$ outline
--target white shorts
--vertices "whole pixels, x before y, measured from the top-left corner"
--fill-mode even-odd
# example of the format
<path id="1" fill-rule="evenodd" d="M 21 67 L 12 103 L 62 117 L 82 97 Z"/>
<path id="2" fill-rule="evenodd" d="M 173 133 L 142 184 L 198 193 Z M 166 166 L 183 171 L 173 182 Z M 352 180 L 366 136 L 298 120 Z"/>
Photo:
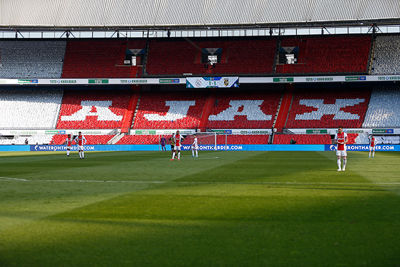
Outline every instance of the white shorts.
<path id="1" fill-rule="evenodd" d="M 371 150 L 375 151 L 375 146 L 370 146 L 370 152 Z"/>
<path id="2" fill-rule="evenodd" d="M 198 150 L 199 149 L 198 146 L 192 146 L 192 150 Z"/>
<path id="3" fill-rule="evenodd" d="M 181 146 L 175 146 L 175 150 L 178 151 L 179 150 L 180 151 L 181 150 Z"/>
<path id="4" fill-rule="evenodd" d="M 347 155 L 347 151 L 345 150 L 337 150 L 336 153 L 337 156 L 346 157 Z"/>
<path id="5" fill-rule="evenodd" d="M 78 146 L 78 150 L 82 150 L 83 151 L 84 150 L 84 146 Z"/>

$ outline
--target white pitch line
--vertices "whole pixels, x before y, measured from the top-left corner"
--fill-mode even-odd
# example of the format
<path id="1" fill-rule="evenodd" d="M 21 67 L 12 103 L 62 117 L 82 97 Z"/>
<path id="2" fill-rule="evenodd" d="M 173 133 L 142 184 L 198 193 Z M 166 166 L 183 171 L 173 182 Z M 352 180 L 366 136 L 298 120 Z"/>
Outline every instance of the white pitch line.
<path id="1" fill-rule="evenodd" d="M 29 182 L 30 180 L 19 178 L 4 177 L 0 177 L 1 180 L 17 181 L 25 182 Z"/>
<path id="2" fill-rule="evenodd" d="M 246 184 L 255 185 L 259 184 L 266 185 L 350 185 L 363 185 L 367 186 L 376 185 L 388 186 L 395 185 L 400 185 L 400 182 L 391 182 L 369 183 L 350 183 L 319 182 L 260 182 L 223 182 L 218 182 L 186 181 L 156 181 L 158 180 L 151 181 L 129 180 L 67 180 L 48 180 L 50 179 L 42 180 L 34 180 L 18 178 L 6 177 L 0 177 L 0 180 L 23 182 L 65 182 L 88 183 L 122 183 L 145 184 L 164 184 L 168 183 L 177 184 Z"/>

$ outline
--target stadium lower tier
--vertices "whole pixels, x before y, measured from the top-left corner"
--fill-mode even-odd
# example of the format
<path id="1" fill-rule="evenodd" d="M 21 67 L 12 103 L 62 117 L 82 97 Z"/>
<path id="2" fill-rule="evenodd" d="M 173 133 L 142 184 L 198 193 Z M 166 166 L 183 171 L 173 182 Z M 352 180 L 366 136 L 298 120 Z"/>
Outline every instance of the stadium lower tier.
<path id="1" fill-rule="evenodd" d="M 198 135 L 198 145 L 211 145 L 215 144 L 215 141 L 218 145 L 231 144 L 268 144 L 269 139 L 269 135 L 217 135 L 215 138 L 215 135 Z M 116 143 L 118 144 L 160 144 L 161 136 L 159 135 L 126 135 Z M 182 142 L 183 145 L 189 145 L 193 144 L 194 136 L 189 134 Z M 166 144 L 170 145 L 170 140 L 171 135 L 165 135 L 166 140 L 167 140 Z"/>
<path id="2" fill-rule="evenodd" d="M 204 132 L 208 129 L 257 129 L 286 128 L 336 128 L 340 126 L 347 128 L 400 128 L 400 87 L 396 85 L 385 87 L 377 84 L 376 88 L 369 86 L 362 88 L 333 88 L 319 87 L 311 89 L 296 88 L 292 90 L 277 88 L 273 90 L 252 90 L 230 91 L 223 93 L 211 91 L 193 92 L 135 92 L 129 89 L 81 89 L 37 88 L 33 89 L 8 87 L 0 89 L 0 125 L 1 129 L 135 129 L 199 129 Z"/>
<path id="3" fill-rule="evenodd" d="M 273 144 L 290 144 L 292 143 L 295 144 L 332 144 L 331 136 L 327 134 L 278 134 L 274 136 Z"/>
<path id="4" fill-rule="evenodd" d="M 84 135 L 85 139 L 86 137 L 86 143 L 84 144 L 89 145 L 105 144 L 113 137 L 115 136 L 111 135 Z M 67 135 L 54 135 L 52 139 L 51 140 L 50 144 L 59 145 L 67 144 L 66 143 Z M 72 143 L 75 144 L 75 142 Z"/>

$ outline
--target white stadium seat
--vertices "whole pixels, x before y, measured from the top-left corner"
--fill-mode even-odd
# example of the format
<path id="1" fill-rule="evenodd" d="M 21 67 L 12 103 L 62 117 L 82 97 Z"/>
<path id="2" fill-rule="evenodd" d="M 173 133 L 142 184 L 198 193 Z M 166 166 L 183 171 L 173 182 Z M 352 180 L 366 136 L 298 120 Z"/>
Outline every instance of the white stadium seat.
<path id="1" fill-rule="evenodd" d="M 383 89 L 374 89 L 372 92 L 368 108 L 364 122 L 362 126 L 366 128 L 383 127 L 400 127 L 400 89 Z"/>
<path id="2" fill-rule="evenodd" d="M 65 41 L 0 41 L 0 56 L 1 54 L 0 63 L 1 63 L 0 70 L 0 78 L 28 78 L 32 79 L 39 78 L 60 78 L 61 76 L 65 51 L 66 43 Z"/>
<path id="3" fill-rule="evenodd" d="M 372 74 L 400 74 L 400 67 L 399 63 L 400 59 L 400 36 L 377 36 L 375 43 L 373 66 Z"/>
<path id="4" fill-rule="evenodd" d="M 10 89 L 4 88 L 0 88 L 0 129 L 54 129 L 57 122 L 57 117 L 61 104 L 63 92 L 62 90 L 53 88 L 49 89 L 42 89 L 34 88 L 26 89 L 14 88 Z"/>

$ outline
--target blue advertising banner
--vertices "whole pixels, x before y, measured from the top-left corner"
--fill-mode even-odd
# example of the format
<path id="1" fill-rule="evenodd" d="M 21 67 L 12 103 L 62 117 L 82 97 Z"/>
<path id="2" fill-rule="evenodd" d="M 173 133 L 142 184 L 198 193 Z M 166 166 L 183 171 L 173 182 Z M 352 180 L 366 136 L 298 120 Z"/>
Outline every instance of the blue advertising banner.
<path id="1" fill-rule="evenodd" d="M 237 144 L 239 145 L 217 145 L 217 148 L 213 145 L 199 145 L 199 150 L 204 151 L 272 151 L 325 151 L 325 145 L 243 145 Z M 87 145 L 83 147 L 85 151 L 159 151 L 161 146 L 157 145 Z M 67 146 L 63 145 L 30 145 L 30 151 L 66 151 Z M 191 150 L 191 145 L 182 145 L 181 149 L 184 151 L 188 151 Z M 77 151 L 77 146 L 72 146 L 70 151 Z"/>
<path id="2" fill-rule="evenodd" d="M 199 145 L 199 150 L 206 151 L 214 151 L 212 150 L 221 151 L 325 151 L 325 146 L 323 145 L 266 145 L 243 145 L 237 144 L 239 145 L 217 145 L 216 150 L 214 145 Z M 191 150 L 191 145 L 182 145 L 182 150 Z"/>
<path id="3" fill-rule="evenodd" d="M 85 145 L 84 148 L 85 151 L 158 151 L 159 149 L 159 145 Z M 68 146 L 62 145 L 31 145 L 30 147 L 30 151 L 66 151 L 67 147 Z M 78 150 L 77 146 L 71 146 L 71 151 L 76 151 Z"/>
<path id="4" fill-rule="evenodd" d="M 400 145 L 392 145 L 386 144 L 388 145 L 381 144 L 380 145 L 376 145 L 375 150 L 378 151 L 400 151 Z M 359 145 L 355 144 L 353 145 L 347 145 L 346 147 L 347 151 L 369 151 L 370 146 L 367 144 L 363 145 Z M 336 150 L 336 146 L 334 145 L 325 145 L 325 151 L 334 151 Z"/>
<path id="5" fill-rule="evenodd" d="M 4 152 L 9 151 L 30 151 L 30 146 L 28 145 L 0 145 L 0 151 Z"/>
<path id="6" fill-rule="evenodd" d="M 336 145 L 301 145 L 297 144 L 291 145 L 243 145 L 237 144 L 235 145 L 217 145 L 217 148 L 213 145 L 199 145 L 199 150 L 204 151 L 278 151 L 336 151 Z M 85 151 L 160 151 L 160 145 L 87 145 L 83 147 Z M 66 151 L 66 145 L 0 145 L 0 151 Z M 376 145 L 376 151 L 400 151 L 400 145 Z M 347 151 L 369 151 L 369 145 L 347 145 Z M 186 151 L 191 150 L 191 145 L 182 145 L 182 150 Z M 72 146 L 70 151 L 77 151 L 77 146 Z"/>

